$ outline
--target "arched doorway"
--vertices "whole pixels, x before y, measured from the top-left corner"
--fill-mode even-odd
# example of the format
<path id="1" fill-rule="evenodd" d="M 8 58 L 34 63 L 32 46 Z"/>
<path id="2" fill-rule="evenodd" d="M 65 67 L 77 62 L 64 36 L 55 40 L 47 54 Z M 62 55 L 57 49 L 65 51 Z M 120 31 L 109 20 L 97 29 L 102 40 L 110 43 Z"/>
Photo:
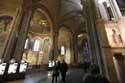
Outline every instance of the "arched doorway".
<path id="1" fill-rule="evenodd" d="M 27 62 L 29 62 L 32 67 L 39 67 L 39 68 L 43 65 L 48 65 L 49 62 L 50 50 L 52 46 L 52 24 L 51 26 L 52 22 L 51 24 L 50 19 L 47 15 L 47 13 L 44 13 L 46 12 L 42 10 L 38 8 L 38 9 L 35 10 L 33 17 L 31 20 L 30 24 L 30 28 L 29 29 L 28 34 L 30 34 L 31 38 L 30 44 L 30 48 L 28 50 L 24 51 L 24 54 L 28 53 L 26 54 L 28 54 L 27 57 L 28 55 L 30 56 L 26 58 Z M 27 39 L 26 42 L 24 43 L 27 43 Z"/>
<path id="2" fill-rule="evenodd" d="M 90 56 L 89 52 L 89 48 L 88 44 L 87 35 L 86 33 L 81 33 L 80 34 L 79 33 L 77 38 L 78 44 L 78 58 L 80 59 L 78 59 L 80 63 L 83 63 L 85 61 L 90 61 L 90 57 L 89 54 Z"/>
<path id="3" fill-rule="evenodd" d="M 61 27 L 59 31 L 58 42 L 59 53 L 61 57 L 61 59 L 65 59 L 65 61 L 69 64 L 71 64 L 73 61 L 73 54 L 72 56 L 73 52 L 72 54 L 73 50 L 73 49 L 72 45 L 73 47 L 72 42 L 72 35 L 70 31 L 65 27 Z"/>

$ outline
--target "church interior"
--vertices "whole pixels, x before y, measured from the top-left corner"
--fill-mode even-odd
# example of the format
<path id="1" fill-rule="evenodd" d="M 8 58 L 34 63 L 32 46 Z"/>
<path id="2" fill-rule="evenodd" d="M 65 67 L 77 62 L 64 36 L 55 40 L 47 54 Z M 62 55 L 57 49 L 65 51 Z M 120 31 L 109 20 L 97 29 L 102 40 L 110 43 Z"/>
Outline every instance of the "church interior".
<path id="1" fill-rule="evenodd" d="M 0 0 L 0 83 L 50 83 L 52 82 L 43 81 L 39 77 L 40 82 L 33 82 L 33 80 L 37 80 L 35 78 L 30 81 L 25 81 L 28 75 L 37 72 L 43 72 L 42 75 L 35 76 L 38 77 L 46 76 L 44 72 L 47 72 L 47 81 L 51 76 L 51 71 L 55 64 L 54 62 L 57 60 L 65 60 L 68 65 L 69 69 L 82 69 L 85 61 L 90 62 L 99 66 L 101 74 L 105 76 L 106 78 L 110 80 L 110 83 L 125 83 L 125 37 L 124 39 L 125 33 L 125 0 Z M 71 82 L 74 78 L 72 77 L 68 83 L 85 83 L 81 81 L 77 82 Z M 81 74 L 76 72 L 76 74 L 81 75 Z"/>

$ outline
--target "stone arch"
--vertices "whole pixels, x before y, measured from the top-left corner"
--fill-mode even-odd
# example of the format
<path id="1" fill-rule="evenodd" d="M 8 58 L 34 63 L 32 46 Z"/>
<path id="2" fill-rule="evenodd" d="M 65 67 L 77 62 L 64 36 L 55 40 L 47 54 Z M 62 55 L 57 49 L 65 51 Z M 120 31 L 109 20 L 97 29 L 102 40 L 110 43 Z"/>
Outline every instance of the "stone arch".
<path id="1" fill-rule="evenodd" d="M 70 64 L 73 62 L 73 52 L 72 54 L 73 48 L 71 47 L 72 45 L 71 46 L 72 42 L 72 34 L 70 30 L 67 28 L 69 27 L 63 26 L 62 27 L 61 26 L 59 30 L 58 43 L 59 53 L 62 59 L 63 57 L 69 65 Z M 65 51 L 64 55 L 61 55 L 61 47 L 63 46 Z M 67 37 L 69 38 L 66 38 Z"/>
<path id="2" fill-rule="evenodd" d="M 73 32 L 68 25 L 62 23 L 59 27 L 59 28 L 58 32 L 62 27 L 65 27 L 71 34 L 72 36 Z"/>
<path id="3" fill-rule="evenodd" d="M 90 59 L 89 49 L 88 40 L 88 36 L 86 32 L 81 32 L 76 36 L 78 37 L 77 42 L 78 40 L 78 54 L 79 62 L 83 63 L 85 60 L 89 61 Z"/>
<path id="4" fill-rule="evenodd" d="M 42 12 L 44 16 L 45 14 L 45 16 L 49 22 L 50 24 L 50 28 L 54 27 L 53 26 L 53 25 L 52 21 L 50 17 L 46 11 L 40 8 L 37 9 L 40 10 L 41 14 Z M 51 31 L 52 31 L 52 30 L 51 29 Z"/>
<path id="5" fill-rule="evenodd" d="M 40 4 L 36 4 L 38 5 L 35 5 L 34 9 L 34 13 L 36 9 L 37 11 L 37 9 L 41 11 L 45 16 L 48 20 L 50 24 L 50 27 L 53 28 L 54 20 L 52 18 L 51 14 L 48 9 L 48 7 L 47 9 L 44 5 Z"/>

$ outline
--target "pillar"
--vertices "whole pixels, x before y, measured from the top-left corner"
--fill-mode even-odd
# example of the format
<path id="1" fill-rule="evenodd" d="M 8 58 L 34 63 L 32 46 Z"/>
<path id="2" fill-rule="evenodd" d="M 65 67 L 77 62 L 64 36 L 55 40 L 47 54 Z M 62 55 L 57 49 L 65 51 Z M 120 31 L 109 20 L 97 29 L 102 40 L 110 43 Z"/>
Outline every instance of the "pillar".
<path id="1" fill-rule="evenodd" d="M 86 0 L 87 1 L 83 1 L 82 3 L 84 7 L 83 12 L 85 13 L 86 25 L 86 31 L 88 36 L 88 40 L 90 52 L 91 60 L 93 63 L 97 63 L 100 64 L 101 63 L 100 58 L 100 52 L 99 48 L 100 44 L 98 37 L 97 31 L 96 28 L 97 27 L 95 23 L 96 17 L 96 15 L 94 7 L 92 3 L 92 1 Z"/>
<path id="2" fill-rule="evenodd" d="M 61 16 L 61 0 L 56 0 L 54 1 L 59 3 L 55 3 L 54 7 L 56 11 L 55 13 L 54 11 L 53 18 L 53 27 L 52 31 L 53 45 L 53 50 L 54 54 L 53 52 L 54 58 L 53 58 L 55 61 L 55 58 L 56 60 L 59 54 L 58 42 L 59 30 L 61 23 L 60 24 Z"/>
<path id="3" fill-rule="evenodd" d="M 52 46 L 53 50 L 54 54 L 53 52 L 53 58 L 54 60 L 57 59 L 57 58 L 59 54 L 58 51 L 59 53 L 58 44 L 58 38 L 59 32 L 57 31 L 57 27 L 56 29 L 53 29 L 53 35 L 52 33 L 53 38 L 52 36 L 53 40 L 53 48 Z"/>
<path id="4" fill-rule="evenodd" d="M 114 68 L 114 66 L 113 61 L 110 49 L 108 48 L 107 47 L 109 47 L 108 42 L 105 31 L 104 29 L 105 29 L 103 25 L 102 29 L 100 25 L 99 27 L 98 24 L 96 22 L 98 18 L 97 17 L 95 6 L 95 5 L 94 1 L 88 0 L 85 1 L 87 2 L 84 2 L 84 5 L 85 9 L 84 9 L 86 13 L 87 27 L 87 33 L 89 37 L 89 42 L 92 55 L 92 56 L 96 56 L 96 61 L 94 62 L 98 61 L 97 62 L 101 70 L 101 73 L 105 75 L 107 78 L 109 74 L 109 76 L 111 81 L 111 83 L 118 83 L 117 81 L 116 74 Z M 105 45 L 106 47 L 102 48 L 102 45 Z M 102 38 L 102 33 L 104 37 L 105 35 L 105 37 Z M 99 31 L 100 29 L 98 28 L 101 28 L 101 32 Z M 107 64 L 106 62 L 107 59 Z"/>
<path id="5" fill-rule="evenodd" d="M 31 5 L 32 2 L 28 1 L 30 2 L 25 1 L 27 2 L 24 1 L 24 12 L 25 12 L 23 17 L 22 24 L 21 26 L 20 24 L 20 28 L 18 30 L 18 36 L 16 40 L 15 45 L 16 45 L 13 57 L 15 59 L 18 61 L 20 61 L 22 58 L 22 56 L 24 48 L 25 41 L 30 25 L 29 27 L 32 15 L 32 6 L 31 8 L 32 3 Z"/>
<path id="6" fill-rule="evenodd" d="M 73 39 L 72 37 L 73 45 L 73 53 L 74 51 L 73 55 L 74 53 L 73 61 L 74 63 L 78 63 L 78 42 L 77 35 L 75 34 L 73 34 Z"/>

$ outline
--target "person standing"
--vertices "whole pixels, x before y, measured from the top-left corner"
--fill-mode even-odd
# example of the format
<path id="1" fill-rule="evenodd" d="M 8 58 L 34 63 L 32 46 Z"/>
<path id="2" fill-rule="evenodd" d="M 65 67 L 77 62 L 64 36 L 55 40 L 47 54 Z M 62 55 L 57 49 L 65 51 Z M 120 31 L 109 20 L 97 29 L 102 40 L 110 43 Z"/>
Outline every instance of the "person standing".
<path id="1" fill-rule="evenodd" d="M 60 65 L 60 61 L 57 60 L 55 63 L 55 64 L 53 68 L 52 81 L 52 83 L 54 83 L 55 80 L 55 83 L 57 83 L 57 79 L 59 75 Z"/>
<path id="2" fill-rule="evenodd" d="M 60 70 L 63 83 L 65 83 L 66 79 L 65 81 L 66 75 L 67 70 L 68 72 L 68 66 L 66 62 L 64 61 L 66 60 L 62 60 L 62 62 L 60 66 Z"/>
<path id="3" fill-rule="evenodd" d="M 84 61 L 83 66 L 84 72 L 87 73 L 91 63 L 88 61 Z"/>

